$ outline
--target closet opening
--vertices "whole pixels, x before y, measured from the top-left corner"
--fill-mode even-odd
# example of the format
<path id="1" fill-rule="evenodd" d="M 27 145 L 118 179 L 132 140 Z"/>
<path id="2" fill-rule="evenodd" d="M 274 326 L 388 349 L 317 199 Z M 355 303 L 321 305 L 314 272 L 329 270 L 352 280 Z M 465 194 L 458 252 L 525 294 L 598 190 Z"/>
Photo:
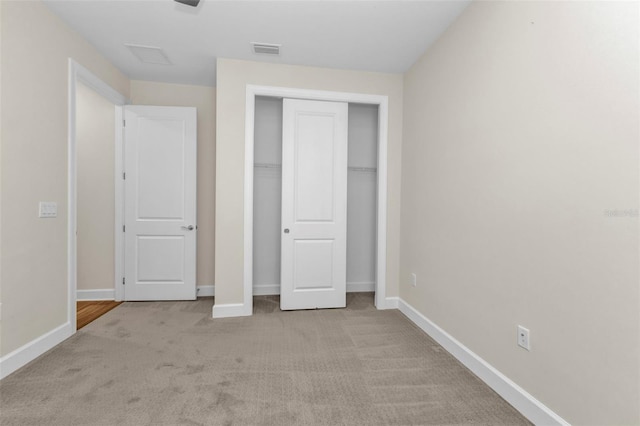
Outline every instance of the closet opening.
<path id="1" fill-rule="evenodd" d="M 363 238 L 374 242 L 370 248 L 375 253 L 372 265 L 351 262 L 351 267 L 347 266 L 344 260 L 342 266 L 351 270 L 337 275 L 346 277 L 342 286 L 346 287 L 347 272 L 350 278 L 350 291 L 369 289 L 372 282 L 375 289 L 374 302 L 376 309 L 390 309 L 397 308 L 397 297 L 386 297 L 387 262 L 387 181 L 389 106 L 388 96 L 382 95 L 327 91 L 268 86 L 246 85 L 245 120 L 243 215 L 243 303 L 236 305 L 243 316 L 252 315 L 253 309 L 254 283 L 256 295 L 277 293 L 278 284 L 285 284 L 285 293 L 289 295 L 291 268 L 287 272 L 287 277 L 282 277 L 282 282 L 278 279 L 279 269 L 273 267 L 282 253 L 277 248 L 277 240 L 268 253 L 260 238 L 254 240 L 254 195 L 257 203 L 263 198 L 278 197 L 278 192 L 268 192 L 282 187 L 281 137 L 273 137 L 277 134 L 291 135 L 290 127 L 282 129 L 283 122 L 290 119 L 292 100 L 334 103 L 342 103 L 342 121 L 337 122 L 343 138 L 349 138 L 349 131 L 367 133 L 354 124 L 349 130 L 348 121 L 349 110 L 353 111 L 351 121 L 357 120 L 360 112 L 364 115 L 377 111 L 376 124 L 366 125 L 370 133 L 375 134 L 376 144 L 359 146 L 356 141 L 349 146 L 335 145 L 334 149 L 340 149 L 340 162 L 344 165 L 346 156 L 347 166 L 342 165 L 335 169 L 342 174 L 339 179 L 341 183 L 340 192 L 355 193 L 354 200 L 351 204 L 360 202 L 363 209 L 366 204 L 362 199 L 367 199 L 366 191 L 358 192 L 357 188 L 364 184 L 368 177 L 375 181 L 375 203 L 371 217 L 375 223 L 374 232 Z M 361 257 L 371 259 L 371 251 L 357 252 L 357 245 L 351 244 L 347 249 L 348 227 L 351 228 L 352 236 L 357 234 L 360 225 L 364 230 L 368 221 L 358 218 L 355 226 L 353 217 L 358 207 L 352 207 L 350 216 L 346 209 L 340 213 L 345 228 L 341 233 L 343 239 L 339 248 L 343 251 L 345 260 L 349 249 L 349 259 Z M 277 221 L 282 215 L 281 203 L 272 203 L 272 211 L 263 213 L 264 207 L 257 206 L 256 213 L 261 216 L 257 220 L 269 225 L 258 225 L 257 232 L 275 235 L 276 231 L 286 234 L 289 228 L 278 229 Z M 307 262 L 304 268 L 298 269 L 307 272 L 306 277 L 312 281 L 332 267 L 311 262 Z M 254 191 L 254 172 L 262 174 L 270 173 L 270 177 L 256 184 L 266 188 Z M 271 104 L 266 113 L 262 111 L 264 105 L 258 107 L 258 112 L 263 118 L 271 114 L 273 120 L 256 119 L 256 99 L 258 103 Z M 254 140 L 255 134 L 270 137 L 272 145 L 269 150 L 269 141 L 256 144 Z M 316 246 L 310 245 L 305 246 L 312 252 L 322 252 L 326 245 L 321 241 Z M 284 172 L 291 173 L 291 158 L 288 154 Z M 307 166 L 315 169 L 317 165 L 307 157 Z M 290 199 L 291 184 L 289 189 L 281 201 Z M 260 262 L 255 269 L 258 278 L 254 281 L 254 261 Z M 327 153 L 325 149 L 323 159 L 326 168 Z M 342 194 L 337 200 L 348 201 Z M 295 236 L 297 231 L 293 230 L 288 236 Z M 327 187 L 321 182 L 316 180 L 320 187 Z M 256 251 L 256 259 L 254 259 L 254 247 L 257 243 Z M 271 264 L 271 268 L 265 272 L 266 266 Z M 335 294 L 342 290 L 335 287 Z M 361 154 L 349 154 L 353 150 Z M 362 180 L 355 178 L 357 172 Z M 256 125 L 262 129 L 256 132 Z M 314 130 L 305 134 L 315 134 Z M 324 254 L 332 252 L 324 249 Z M 363 150 L 368 145 L 369 151 Z M 296 219 L 296 226 L 301 223 Z M 314 109 L 323 107 L 316 105 Z M 371 275 L 371 267 L 375 271 Z M 334 157 L 334 163 L 338 157 Z"/>
<path id="2" fill-rule="evenodd" d="M 378 166 L 379 162 L 380 105 L 373 103 L 362 103 L 348 101 L 347 235 L 346 246 L 346 292 L 375 292 L 378 272 L 379 246 L 378 242 L 379 182 Z M 283 97 L 267 96 L 254 96 L 252 179 L 252 220 L 251 224 L 252 242 L 251 295 L 279 295 L 281 279 L 282 195 Z"/>

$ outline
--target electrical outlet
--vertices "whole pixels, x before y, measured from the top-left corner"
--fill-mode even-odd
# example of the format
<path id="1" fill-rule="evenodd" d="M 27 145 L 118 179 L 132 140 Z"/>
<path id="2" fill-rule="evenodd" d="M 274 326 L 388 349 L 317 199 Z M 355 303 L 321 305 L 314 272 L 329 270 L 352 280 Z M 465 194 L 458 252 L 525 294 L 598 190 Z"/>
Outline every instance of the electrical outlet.
<path id="1" fill-rule="evenodd" d="M 412 287 L 416 287 L 417 285 L 417 277 L 415 273 L 411 273 L 411 285 Z"/>
<path id="2" fill-rule="evenodd" d="M 55 202 L 40 202 L 39 205 L 39 217 L 42 218 L 56 218 L 57 216 L 57 203 Z"/>
<path id="3" fill-rule="evenodd" d="M 519 325 L 517 329 L 517 342 L 518 346 L 519 346 L 529 351 L 530 351 L 530 333 L 529 329 Z"/>

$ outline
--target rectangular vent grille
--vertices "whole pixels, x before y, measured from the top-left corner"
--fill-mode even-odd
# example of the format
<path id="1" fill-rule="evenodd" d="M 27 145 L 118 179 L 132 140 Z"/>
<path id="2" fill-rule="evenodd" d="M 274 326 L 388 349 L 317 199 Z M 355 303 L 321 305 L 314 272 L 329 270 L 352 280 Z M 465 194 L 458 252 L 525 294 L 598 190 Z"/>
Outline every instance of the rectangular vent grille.
<path id="1" fill-rule="evenodd" d="M 125 43 L 125 45 L 132 53 L 135 56 L 143 63 L 151 64 L 172 65 L 172 63 L 169 59 L 165 52 L 159 47 L 147 46 Z"/>
<path id="2" fill-rule="evenodd" d="M 276 44 L 258 43 L 253 42 L 252 45 L 254 53 L 259 54 L 276 55 L 280 55 L 280 49 L 281 45 Z"/>

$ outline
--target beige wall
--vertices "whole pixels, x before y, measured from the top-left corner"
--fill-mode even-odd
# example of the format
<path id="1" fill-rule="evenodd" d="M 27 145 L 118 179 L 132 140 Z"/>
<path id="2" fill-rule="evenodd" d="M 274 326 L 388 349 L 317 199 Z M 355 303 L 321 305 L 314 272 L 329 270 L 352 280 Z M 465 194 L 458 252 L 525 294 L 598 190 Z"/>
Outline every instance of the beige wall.
<path id="1" fill-rule="evenodd" d="M 638 3 L 594 2 L 475 2 L 405 76 L 402 180 L 401 297 L 569 422 L 576 424 L 640 424 L 640 319 L 638 259 L 639 155 L 639 102 Z M 528 352 L 516 346 L 516 325 L 530 328 L 532 350 Z M 631 209 L 627 216 L 609 217 L 606 211 Z M 408 274 L 417 273 L 417 288 L 408 286 Z"/>
<path id="2" fill-rule="evenodd" d="M 67 120 L 68 58 L 72 57 L 121 93 L 128 95 L 130 82 L 91 46 L 56 17 L 40 2 L 23 2 L 1 1 L 1 102 L 4 107 L 1 112 L 1 218 L 2 238 L 1 244 L 2 264 L 0 283 L 2 291 L 1 355 L 7 354 L 67 321 Z M 58 217 L 54 219 L 38 219 L 38 201 L 55 201 L 58 205 Z"/>
<path id="3" fill-rule="evenodd" d="M 216 283 L 217 303 L 242 303 L 243 253 L 244 104 L 246 84 L 267 85 L 388 95 L 390 100 L 388 245 L 387 296 L 398 295 L 571 423 L 582 424 L 630 424 L 640 422 L 640 311 L 638 227 L 639 184 L 638 3 L 584 2 L 475 2 L 405 76 L 403 96 L 403 76 L 228 60 L 218 60 L 218 124 L 216 131 L 215 89 L 132 81 L 131 97 L 135 103 L 197 106 L 199 111 L 198 210 L 199 232 L 198 285 Z M 128 97 L 130 81 L 39 2 L 0 1 L 0 167 L 1 290 L 0 355 L 4 355 L 66 322 L 67 304 L 67 57 L 72 57 Z M 521 324 L 531 329 L 532 351 L 528 353 L 515 345 L 515 325 Z M 57 201 L 58 219 L 37 219 L 37 201 Z M 417 272 L 418 288 L 407 285 L 410 272 Z M 403 198 L 400 216 L 401 165 Z M 215 230 L 212 213 L 217 202 Z M 213 146 L 217 131 L 217 157 Z"/>
<path id="4" fill-rule="evenodd" d="M 131 100 L 133 104 L 142 105 L 177 106 L 191 106 L 197 108 L 197 130 L 198 134 L 197 150 L 197 219 L 198 223 L 197 248 L 197 274 L 196 281 L 198 286 L 214 285 L 215 234 L 215 187 L 216 153 L 215 148 L 216 126 L 216 89 L 212 87 L 138 81 L 132 80 L 131 85 Z"/>
<path id="5" fill-rule="evenodd" d="M 245 100 L 247 84 L 387 95 L 389 99 L 388 164 L 388 205 L 387 290 L 387 297 L 397 296 L 400 201 L 400 172 L 402 128 L 402 75 L 371 73 L 308 67 L 261 63 L 226 59 L 217 59 L 217 127 L 216 146 L 217 150 L 216 173 L 216 247 L 215 270 L 216 304 L 243 303 L 243 221 Z"/>
<path id="6" fill-rule="evenodd" d="M 2 89 L 2 62 L 3 58 L 2 51 L 2 37 L 3 33 L 2 26 L 3 18 L 2 20 L 3 10 L 0 4 L 0 190 L 2 187 L 2 175 L 1 171 L 2 159 L 2 130 L 1 132 L 2 124 L 2 106 L 3 102 Z M 2 222 L 2 195 L 0 191 L 0 357 L 3 354 L 2 345 L 2 305 L 2 258 Z"/>
<path id="7" fill-rule="evenodd" d="M 76 96 L 76 136 L 77 160 L 77 290 L 104 289 L 114 289 L 115 247 L 114 225 L 115 221 L 115 106 L 94 91 L 83 84 L 78 84 Z"/>

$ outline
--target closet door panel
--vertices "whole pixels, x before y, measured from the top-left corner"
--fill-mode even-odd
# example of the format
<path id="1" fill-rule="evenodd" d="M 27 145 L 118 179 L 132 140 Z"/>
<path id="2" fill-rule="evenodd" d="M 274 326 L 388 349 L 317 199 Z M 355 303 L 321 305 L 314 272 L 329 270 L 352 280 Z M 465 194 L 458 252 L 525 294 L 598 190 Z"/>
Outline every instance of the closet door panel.
<path id="1" fill-rule="evenodd" d="M 344 103 L 285 99 L 283 111 L 282 211 L 281 270 L 281 291 L 280 304 L 282 310 L 295 309 L 336 308 L 346 306 L 346 249 L 347 205 L 348 104 Z"/>

